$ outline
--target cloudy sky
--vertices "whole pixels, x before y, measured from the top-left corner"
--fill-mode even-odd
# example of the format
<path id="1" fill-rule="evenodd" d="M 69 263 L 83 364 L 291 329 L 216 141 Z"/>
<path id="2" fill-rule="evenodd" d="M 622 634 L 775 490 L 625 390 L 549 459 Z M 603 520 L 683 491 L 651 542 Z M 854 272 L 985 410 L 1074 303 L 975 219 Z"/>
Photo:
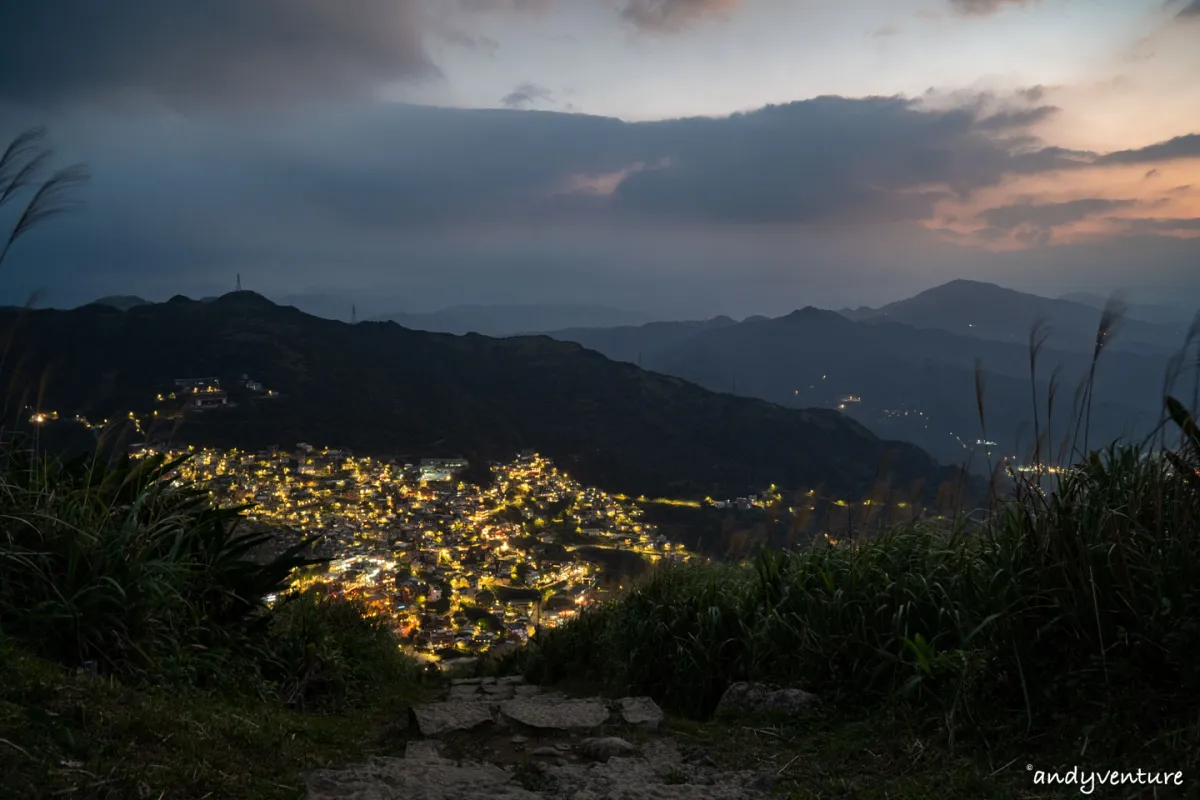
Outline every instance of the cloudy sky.
<path id="1" fill-rule="evenodd" d="M 45 305 L 71 305 L 102 294 L 201 295 L 232 290 L 235 280 L 272 296 L 335 294 L 360 303 L 360 313 L 427 309 L 463 302 L 593 302 L 672 316 L 777 314 L 799 307 L 877 304 L 962 276 L 1047 293 L 1137 288 L 1135 297 L 1200 304 L 1200 0 L 206 0 L 41 0 L 0 12 L 0 135 L 44 124 L 56 149 L 55 167 L 83 161 L 93 174 L 72 214 L 51 220 L 14 245 L 0 275 L 0 300 L 21 299 L 40 288 Z M 19 199 L 0 207 L 0 223 L 14 222 Z"/>

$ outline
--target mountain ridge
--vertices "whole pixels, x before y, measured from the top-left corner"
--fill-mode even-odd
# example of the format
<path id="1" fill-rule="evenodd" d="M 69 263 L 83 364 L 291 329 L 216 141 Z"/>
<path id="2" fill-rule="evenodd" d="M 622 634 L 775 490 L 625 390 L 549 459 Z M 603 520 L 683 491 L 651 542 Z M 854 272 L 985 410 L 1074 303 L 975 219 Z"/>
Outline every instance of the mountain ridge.
<path id="1" fill-rule="evenodd" d="M 934 328 L 981 339 L 1028 344 L 1031 327 L 1040 319 L 1049 319 L 1055 340 L 1070 350 L 1092 350 L 1103 310 L 1094 306 L 1058 298 L 1048 298 L 981 281 L 957 279 L 922 291 L 908 298 L 874 308 L 841 309 L 839 313 L 856 322 L 872 323 L 884 321 L 898 322 L 920 328 Z M 1122 334 L 1114 346 L 1122 350 L 1159 355 L 1173 353 L 1181 344 L 1187 328 L 1178 324 L 1159 324 L 1128 316 L 1122 323 Z"/>
<path id="2" fill-rule="evenodd" d="M 583 481 L 626 493 L 699 496 L 708 493 L 744 494 L 769 485 L 823 487 L 840 494 L 867 493 L 883 478 L 905 487 L 918 483 L 929 487 L 961 479 L 957 470 L 941 465 L 910 443 L 884 441 L 835 411 L 787 409 L 767 402 L 711 392 L 675 377 L 646 372 L 577 345 L 542 336 L 496 339 L 473 334 L 458 336 L 410 330 L 390 322 L 344 323 L 315 317 L 250 292 L 238 292 L 205 303 L 181 297 L 124 311 L 93 305 L 70 311 L 31 311 L 21 318 L 15 343 L 36 375 L 50 367 L 43 408 L 100 419 L 130 411 L 147 412 L 154 396 L 182 376 L 225 376 L 239 407 L 187 414 L 178 431 L 166 420 L 150 431 L 152 438 L 174 437 L 175 442 L 256 448 L 305 441 L 367 452 L 500 459 L 532 447 Z M 234 391 L 234 381 L 244 373 L 280 394 L 269 399 Z"/>

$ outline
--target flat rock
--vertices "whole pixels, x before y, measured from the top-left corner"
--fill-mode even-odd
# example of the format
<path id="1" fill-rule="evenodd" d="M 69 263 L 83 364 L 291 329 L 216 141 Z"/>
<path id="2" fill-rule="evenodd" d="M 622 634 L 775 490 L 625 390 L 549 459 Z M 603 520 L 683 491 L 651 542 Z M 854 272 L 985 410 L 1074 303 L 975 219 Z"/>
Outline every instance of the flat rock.
<path id="1" fill-rule="evenodd" d="M 481 702 L 451 701 L 416 705 L 412 709 L 421 733 L 426 736 L 435 736 L 445 732 L 468 730 L 494 721 L 490 704 Z"/>
<path id="2" fill-rule="evenodd" d="M 514 695 L 525 697 L 541 694 L 541 688 L 535 685 L 521 684 L 512 687 Z"/>
<path id="3" fill-rule="evenodd" d="M 500 685 L 511 686 L 517 686 L 525 683 L 525 678 L 521 675 L 515 675 L 511 676 L 507 676 L 499 677 L 496 682 Z"/>
<path id="4" fill-rule="evenodd" d="M 485 685 L 481 687 L 483 694 L 492 697 L 508 698 L 514 696 L 514 687 L 506 685 Z"/>
<path id="5" fill-rule="evenodd" d="M 501 704 L 500 709 L 504 716 L 516 722 L 535 728 L 564 730 L 593 729 L 608 721 L 610 713 L 606 705 L 598 699 L 566 699 L 534 697 L 532 698 L 515 698 Z"/>
<path id="6" fill-rule="evenodd" d="M 622 718 L 627 724 L 636 725 L 652 728 L 657 728 L 663 720 L 663 712 L 650 697 L 625 697 L 618 700 L 618 709 Z"/>
<path id="7" fill-rule="evenodd" d="M 451 687 L 464 686 L 480 686 L 482 679 L 480 678 L 457 678 L 451 679 L 450 683 Z"/>

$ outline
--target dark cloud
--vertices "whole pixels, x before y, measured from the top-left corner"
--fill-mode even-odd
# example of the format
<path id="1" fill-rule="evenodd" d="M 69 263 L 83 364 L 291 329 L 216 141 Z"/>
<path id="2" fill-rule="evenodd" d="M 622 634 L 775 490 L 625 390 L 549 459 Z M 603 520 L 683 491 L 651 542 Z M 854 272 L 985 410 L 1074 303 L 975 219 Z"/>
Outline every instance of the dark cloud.
<path id="1" fill-rule="evenodd" d="M 930 110 L 906 99 L 825 97 L 717 119 L 701 118 L 635 123 L 585 115 L 521 111 L 448 109 L 390 105 L 359 112 L 273 118 L 237 128 L 197 130 L 184 121 L 178 130 L 138 133 L 136 147 L 126 143 L 94 182 L 120 195 L 109 203 L 115 208 L 148 202 L 120 189 L 126 169 L 157 170 L 160 184 L 188 202 L 184 219 L 209 219 L 206 202 L 241 225 L 266 217 L 279 226 L 299 218 L 353 229 L 412 230 L 556 220 L 589 225 L 629 219 L 675 221 L 682 224 L 860 222 L 903 222 L 930 218 L 933 205 L 949 193 L 960 197 L 1001 182 L 1006 175 L 1077 167 L 1087 156 L 994 131 L 973 109 Z M 504 100 L 513 105 L 546 96 L 539 86 L 520 86 Z M 90 162 L 103 148 L 94 141 L 71 152 Z M 156 199 L 154 213 L 172 203 Z"/>
<path id="2" fill-rule="evenodd" d="M 980 126 L 974 110 L 924 111 L 911 101 L 894 98 L 850 99 L 827 97 L 714 120 L 687 120 L 639 125 L 638 133 L 649 141 L 663 142 L 656 155 L 667 160 L 666 166 L 635 172 L 620 185 L 616 199 L 626 207 L 690 217 L 744 222 L 811 221 L 838 217 L 860 219 L 921 219 L 940 195 L 924 188 L 933 183 L 960 195 L 998 182 L 1007 172 L 1048 170 L 1071 163 L 1064 151 L 1033 150 L 1019 154 Z"/>
<path id="3" fill-rule="evenodd" d="M 983 211 L 978 216 L 989 228 L 1001 231 L 1011 231 L 1023 228 L 1040 231 L 1045 231 L 1106 212 L 1138 205 L 1136 200 L 1118 200 L 1099 198 L 1088 198 L 1072 201 L 1039 204 L 1030 202 L 1020 203 L 997 207 Z"/>
<path id="4" fill-rule="evenodd" d="M 675 33 L 706 17 L 736 8 L 741 0 L 627 0 L 621 12 L 622 17 L 631 24 L 646 31 L 658 33 Z"/>
<path id="5" fill-rule="evenodd" d="M 1200 0 L 1192 0 L 1187 5 L 1178 12 L 1177 17 L 1180 20 L 1192 18 L 1200 18 Z"/>
<path id="6" fill-rule="evenodd" d="M 870 35 L 874 38 L 889 38 L 900 34 L 901 30 L 896 24 L 887 24 L 872 31 Z"/>
<path id="7" fill-rule="evenodd" d="M 1144 179 L 1149 179 L 1155 177 L 1160 174 L 1158 168 L 1153 168 L 1145 172 Z"/>
<path id="8" fill-rule="evenodd" d="M 1030 103 L 1039 103 L 1046 94 L 1046 88 L 1040 85 L 1034 86 L 1020 90 L 1017 94 L 1026 101 Z"/>
<path id="9" fill-rule="evenodd" d="M 579 114 L 388 105 L 333 108 L 321 114 L 268 112 L 235 120 L 224 116 L 183 119 L 110 118 L 107 122 L 48 122 L 66 161 L 85 160 L 93 170 L 83 211 L 23 240 L 13 265 L 38 264 L 30 280 L 83 292 L 82 285 L 176 285 L 186 275 L 265 275 L 303 290 L 304 280 L 371 269 L 380 281 L 444 281 L 449 293 L 468 279 L 452 269 L 460 258 L 477 265 L 480 287 L 510 286 L 508 277 L 488 274 L 493 252 L 484 235 L 510 236 L 503 251 L 506 264 L 536 259 L 544 281 L 556 267 L 584 270 L 602 286 L 605 264 L 672 274 L 741 262 L 751 252 L 794 266 L 796 236 L 837 240 L 813 265 L 849 264 L 844 248 L 871 242 L 893 264 L 897 240 L 930 235 L 912 222 L 930 220 L 935 202 L 1001 184 L 1007 176 L 1077 168 L 1098 161 L 1095 154 L 1041 146 L 1035 140 L 991 128 L 976 106 L 936 110 L 906 99 L 825 97 L 726 117 L 631 123 Z M 986 224 L 997 238 L 1018 234 L 1035 243 L 1067 212 L 1022 208 L 1030 223 L 1023 227 L 995 210 Z M 739 237 L 739 247 L 720 250 L 694 244 L 700 233 L 717 241 Z M 786 231 L 770 248 L 756 249 L 768 230 Z M 653 234 L 653 259 L 630 254 Z M 605 242 L 616 243 L 610 258 L 593 254 Z M 1074 208 L 1074 216 L 1104 212 L 1095 205 Z M 859 223 L 872 224 L 870 237 L 849 231 Z M 0 120 L 0 135 L 19 127 Z M 554 246 L 537 244 L 541 236 L 554 238 Z"/>
<path id="10" fill-rule="evenodd" d="M 1013 5 L 1025 5 L 1029 0 L 949 0 L 951 7 L 957 12 L 964 15 L 981 16 L 995 13 L 1005 7 Z"/>
<path id="11" fill-rule="evenodd" d="M 414 0 L 357 0 L 353 3 L 331 3 L 326 0 L 103 0 L 42 0 L 7 4 L 0 30 L 0 101 L 29 104 L 130 93 L 175 105 L 250 100 L 259 101 L 300 96 L 365 93 L 388 81 L 437 74 L 422 46 L 419 13 Z"/>
<path id="12" fill-rule="evenodd" d="M 1097 164 L 1105 165 L 1149 163 L 1179 159 L 1200 158 L 1200 134 L 1189 134 L 1173 138 L 1164 142 L 1142 148 L 1113 152 L 1100 157 L 1096 160 Z"/>
<path id="13" fill-rule="evenodd" d="M 985 130 L 1006 130 L 1016 128 L 1025 128 L 1042 121 L 1056 114 L 1061 110 L 1057 106 L 1044 105 L 1032 108 L 1007 111 L 1002 111 L 986 117 L 979 121 L 979 127 Z"/>
<path id="14" fill-rule="evenodd" d="M 553 94 L 549 89 L 530 82 L 523 82 L 502 98 L 501 102 L 506 108 L 521 109 L 539 101 L 554 103 Z"/>

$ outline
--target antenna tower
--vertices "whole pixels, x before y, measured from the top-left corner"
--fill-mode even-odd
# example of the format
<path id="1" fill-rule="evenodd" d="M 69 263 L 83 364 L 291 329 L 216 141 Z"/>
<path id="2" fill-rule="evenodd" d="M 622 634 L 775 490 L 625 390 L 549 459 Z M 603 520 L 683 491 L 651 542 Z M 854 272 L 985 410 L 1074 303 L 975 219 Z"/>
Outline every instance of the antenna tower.
<path id="1" fill-rule="evenodd" d="M 240 273 L 238 273 L 236 280 L 236 287 L 235 291 L 242 291 L 241 279 L 240 278 Z"/>

